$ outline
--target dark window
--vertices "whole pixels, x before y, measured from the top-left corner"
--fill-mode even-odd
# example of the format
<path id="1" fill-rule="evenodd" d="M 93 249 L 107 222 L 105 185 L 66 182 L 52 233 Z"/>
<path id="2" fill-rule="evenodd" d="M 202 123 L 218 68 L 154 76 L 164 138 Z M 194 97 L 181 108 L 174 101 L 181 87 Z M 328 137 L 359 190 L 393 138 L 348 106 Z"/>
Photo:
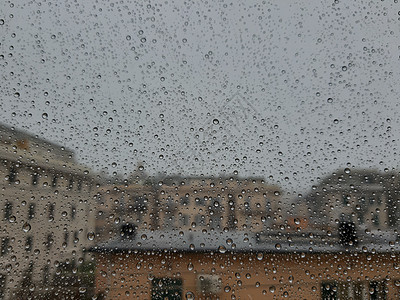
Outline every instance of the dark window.
<path id="1" fill-rule="evenodd" d="M 79 180 L 77 186 L 78 191 L 81 191 L 82 189 L 82 180 Z"/>
<path id="2" fill-rule="evenodd" d="M 0 274 L 0 299 L 4 299 L 6 286 L 6 275 L 2 274 Z"/>
<path id="3" fill-rule="evenodd" d="M 70 178 L 68 186 L 68 189 L 71 190 L 73 189 L 73 181 L 74 183 L 73 178 Z"/>
<path id="4" fill-rule="evenodd" d="M 195 217 L 195 222 L 197 226 L 204 226 L 205 224 L 205 217 L 206 216 L 202 215 L 197 214 Z"/>
<path id="5" fill-rule="evenodd" d="M 75 244 L 79 242 L 78 233 L 78 231 L 74 231 L 74 241 L 73 241 Z"/>
<path id="6" fill-rule="evenodd" d="M 348 205 L 349 204 L 349 200 L 350 196 L 346 195 L 343 195 L 342 197 L 343 205 Z"/>
<path id="7" fill-rule="evenodd" d="M 181 225 L 184 226 L 188 225 L 189 223 L 189 216 L 185 214 L 181 216 Z"/>
<path id="8" fill-rule="evenodd" d="M 33 246 L 33 238 L 32 236 L 28 236 L 26 239 L 25 248 L 26 251 L 31 251 Z"/>
<path id="9" fill-rule="evenodd" d="M 68 246 L 69 242 L 69 233 L 67 230 L 64 234 L 64 242 L 65 246 Z"/>
<path id="10" fill-rule="evenodd" d="M 379 300 L 377 299 L 383 300 L 387 299 L 387 295 L 385 282 L 381 281 L 382 282 L 370 282 L 369 286 L 370 288 L 370 299 L 373 300 Z"/>
<path id="11" fill-rule="evenodd" d="M 133 208 L 135 212 L 137 212 L 144 213 L 147 209 L 147 199 L 145 197 L 141 196 L 135 196 L 133 199 L 134 204 Z"/>
<path id="12" fill-rule="evenodd" d="M 181 203 L 181 205 L 189 205 L 189 197 L 185 196 L 186 197 L 181 197 L 180 201 Z"/>
<path id="13" fill-rule="evenodd" d="M 56 175 L 54 175 L 52 181 L 52 187 L 56 187 L 57 185 L 57 181 L 58 179 Z"/>
<path id="14" fill-rule="evenodd" d="M 46 245 L 47 249 L 50 249 L 53 243 L 53 234 L 48 234 L 47 237 Z"/>
<path id="15" fill-rule="evenodd" d="M 11 183 L 15 182 L 17 173 L 16 174 L 16 170 L 14 166 L 11 166 L 9 173 L 9 182 Z"/>
<path id="16" fill-rule="evenodd" d="M 35 205 L 36 204 L 32 203 L 29 205 L 28 214 L 28 219 L 33 219 L 35 215 Z"/>
<path id="17" fill-rule="evenodd" d="M 49 216 L 49 219 L 53 219 L 54 217 L 54 213 L 55 205 L 53 204 L 49 204 L 49 208 L 48 212 Z"/>
<path id="18" fill-rule="evenodd" d="M 5 205 L 4 214 L 4 218 L 7 220 L 9 220 L 12 215 L 12 211 L 13 207 L 12 203 L 8 202 Z"/>
<path id="19" fill-rule="evenodd" d="M 322 299 L 323 300 L 334 300 L 338 299 L 338 297 L 337 286 L 335 282 L 324 282 L 321 287 Z"/>
<path id="20" fill-rule="evenodd" d="M 377 213 L 376 212 L 373 216 L 373 222 L 375 226 L 379 226 L 380 224 L 379 218 L 379 214 Z"/>
<path id="21" fill-rule="evenodd" d="M 77 207 L 73 206 L 71 208 L 71 219 L 74 220 L 76 216 L 76 208 Z"/>
<path id="22" fill-rule="evenodd" d="M 50 276 L 50 269 L 48 265 L 46 265 L 43 269 L 43 283 L 47 284 L 49 282 Z"/>
<path id="23" fill-rule="evenodd" d="M 8 253 L 9 241 L 10 241 L 8 237 L 6 237 L 2 239 L 1 246 L 1 256 L 6 255 Z"/>
<path id="24" fill-rule="evenodd" d="M 204 206 L 205 204 L 205 198 L 197 198 L 197 201 L 196 201 L 198 205 L 200 205 Z"/>
<path id="25" fill-rule="evenodd" d="M 33 174 L 32 175 L 32 185 L 37 185 L 38 183 L 38 175 L 39 174 L 35 173 Z"/>
<path id="26" fill-rule="evenodd" d="M 183 299 L 182 296 L 182 280 L 180 279 L 166 278 L 159 278 L 157 279 L 153 279 L 152 284 L 152 292 L 151 299 L 154 300 L 166 300 L 164 299 L 173 300 L 179 300 Z"/>

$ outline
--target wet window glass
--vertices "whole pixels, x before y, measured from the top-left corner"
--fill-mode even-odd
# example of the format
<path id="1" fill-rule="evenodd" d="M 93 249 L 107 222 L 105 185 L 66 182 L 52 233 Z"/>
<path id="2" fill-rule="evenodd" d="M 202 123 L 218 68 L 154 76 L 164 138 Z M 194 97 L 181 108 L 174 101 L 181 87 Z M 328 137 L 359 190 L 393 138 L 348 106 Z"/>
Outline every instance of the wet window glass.
<path id="1" fill-rule="evenodd" d="M 400 299 L 400 165 L 398 160 L 400 145 L 399 101 L 400 83 L 400 4 L 398 0 L 260 1 L 146 1 L 128 0 L 44 1 L 7 0 L 0 3 L 0 214 L 0 299 Z"/>

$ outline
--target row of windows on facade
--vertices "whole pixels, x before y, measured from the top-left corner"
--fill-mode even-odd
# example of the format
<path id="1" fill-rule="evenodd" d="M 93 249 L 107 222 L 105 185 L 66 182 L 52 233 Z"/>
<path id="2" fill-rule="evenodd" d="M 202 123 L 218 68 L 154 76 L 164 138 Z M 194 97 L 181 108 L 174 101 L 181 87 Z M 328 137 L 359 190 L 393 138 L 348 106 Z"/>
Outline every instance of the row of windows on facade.
<path id="1" fill-rule="evenodd" d="M 190 225 L 195 226 L 206 226 L 207 224 L 212 225 L 215 227 L 220 227 L 224 218 L 218 214 L 212 216 L 208 218 L 204 215 L 200 215 L 198 214 L 193 216 L 186 214 L 179 214 L 178 218 L 174 215 L 167 214 L 163 226 L 166 228 L 171 228 L 177 226 L 186 226 Z M 144 219 L 142 215 L 138 214 L 136 218 L 136 221 L 141 223 Z"/>
<path id="2" fill-rule="evenodd" d="M 383 281 L 357 282 L 343 282 L 334 281 L 330 282 L 323 282 L 321 285 L 321 296 L 322 300 L 358 299 L 386 299 L 387 293 L 386 283 Z M 152 282 L 151 300 L 166 299 L 182 299 L 183 284 L 183 280 L 179 278 L 171 278 L 166 277 L 162 278 L 154 278 Z M 219 293 L 221 289 L 219 286 L 213 287 L 214 283 L 205 282 L 199 285 L 200 292 L 209 295 L 211 290 L 215 290 L 215 292 Z"/>
<path id="3" fill-rule="evenodd" d="M 11 219 L 13 215 L 13 205 L 10 201 L 5 204 L 4 211 L 4 216 L 5 220 L 11 220 Z M 28 220 L 34 219 L 35 215 L 36 203 L 30 203 L 28 206 L 27 217 Z M 48 218 L 50 219 L 54 219 L 55 205 L 54 203 L 50 203 L 49 205 L 48 203 Z M 70 219 L 73 220 L 76 218 L 76 207 L 73 205 L 70 210 Z"/>
<path id="4" fill-rule="evenodd" d="M 8 237 L 4 237 L 1 241 L 1 250 L 0 255 L 3 256 L 9 253 L 11 249 L 10 242 L 10 238 Z M 25 250 L 28 252 L 32 251 L 34 243 L 34 237 L 32 236 L 27 236 L 25 239 Z M 50 233 L 47 236 L 45 244 L 46 249 L 50 250 L 52 247 L 54 243 L 54 234 Z M 69 246 L 70 238 L 70 232 L 66 231 L 64 234 L 62 246 L 64 248 Z M 79 230 L 78 232 L 77 230 L 73 232 L 73 243 L 76 244 L 79 242 Z"/>
<path id="5" fill-rule="evenodd" d="M 17 177 L 18 173 L 15 167 L 13 165 L 9 170 L 8 179 L 9 183 L 13 183 L 17 181 Z M 35 186 L 39 184 L 40 174 L 36 172 L 35 172 L 31 174 L 31 186 Z M 58 183 L 58 179 L 61 178 L 61 179 L 65 177 L 61 176 L 53 175 L 51 183 L 51 187 L 56 188 Z M 70 177 L 68 184 L 68 190 L 72 190 L 74 187 L 74 179 Z M 77 190 L 80 191 L 82 190 L 83 181 L 84 180 L 81 179 L 77 180 Z"/>
<path id="6" fill-rule="evenodd" d="M 133 205 L 129 204 L 127 208 L 139 211 L 146 211 L 148 208 L 148 200 L 146 197 L 138 196 L 134 196 L 132 199 Z M 196 196 L 195 201 L 196 205 L 200 206 L 204 206 L 208 205 L 214 209 L 221 208 L 221 202 L 219 198 L 205 197 L 200 198 Z M 190 206 L 190 199 L 189 195 L 184 197 L 181 197 L 179 202 L 175 202 L 172 198 L 168 198 L 164 200 L 168 205 L 172 207 L 178 203 L 183 206 Z M 250 202 L 251 198 L 249 197 L 243 204 L 245 210 L 251 210 Z M 267 208 L 270 208 L 271 205 L 269 201 L 266 204 Z M 120 208 L 125 209 L 126 204 L 122 204 Z M 232 202 L 231 206 L 235 205 Z M 262 207 L 261 206 L 256 208 Z"/>

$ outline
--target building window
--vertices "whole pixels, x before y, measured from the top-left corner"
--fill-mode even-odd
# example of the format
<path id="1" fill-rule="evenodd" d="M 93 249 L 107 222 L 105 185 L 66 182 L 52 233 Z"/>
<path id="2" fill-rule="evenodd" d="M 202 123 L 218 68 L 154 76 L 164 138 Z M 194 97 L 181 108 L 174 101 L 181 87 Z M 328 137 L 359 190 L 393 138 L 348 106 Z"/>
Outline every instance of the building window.
<path id="1" fill-rule="evenodd" d="M 180 198 L 181 205 L 187 206 L 188 204 L 189 206 L 189 197 L 187 196 L 183 197 Z"/>
<path id="2" fill-rule="evenodd" d="M 54 241 L 53 240 L 53 234 L 49 234 L 47 235 L 46 248 L 49 250 L 50 249 Z"/>
<path id="3" fill-rule="evenodd" d="M 26 239 L 25 248 L 26 251 L 31 251 L 33 246 L 33 238 L 32 236 L 28 236 Z"/>
<path id="4" fill-rule="evenodd" d="M 78 180 L 77 188 L 79 192 L 80 191 L 82 190 L 82 180 Z"/>
<path id="5" fill-rule="evenodd" d="M 53 188 L 57 186 L 57 181 L 58 179 L 56 175 L 54 175 L 52 180 L 52 184 L 51 184 Z"/>
<path id="6" fill-rule="evenodd" d="M 76 216 L 76 208 L 77 207 L 73 206 L 71 208 L 71 220 L 74 220 Z"/>
<path id="7" fill-rule="evenodd" d="M 198 201 L 196 201 L 198 205 L 204 206 L 205 204 L 205 198 L 203 197 L 201 198 L 197 198 L 196 200 Z"/>
<path id="8" fill-rule="evenodd" d="M 198 213 L 195 217 L 195 222 L 197 226 L 205 226 L 205 216 L 203 215 L 198 215 Z"/>
<path id="9" fill-rule="evenodd" d="M 9 169 L 9 174 L 8 179 L 10 183 L 11 183 L 15 182 L 17 173 L 16 174 L 16 170 L 14 166 L 15 165 L 11 166 L 10 171 Z"/>
<path id="10" fill-rule="evenodd" d="M 3 256 L 7 254 L 9 250 L 8 247 L 9 249 L 9 241 L 10 241 L 8 237 L 6 237 L 2 239 L 1 246 L 1 256 Z"/>
<path id="11" fill-rule="evenodd" d="M 65 247 L 68 246 L 69 242 L 69 233 L 67 230 L 64 234 L 64 243 Z"/>
<path id="12" fill-rule="evenodd" d="M 373 216 L 373 220 L 372 220 L 375 226 L 380 226 L 379 214 L 378 213 L 374 213 Z"/>
<path id="13" fill-rule="evenodd" d="M 321 288 L 321 295 L 322 300 L 333 300 L 356 299 L 386 299 L 386 288 L 384 282 L 356 282 L 326 282 L 322 283 Z"/>
<path id="14" fill-rule="evenodd" d="M 181 216 L 181 225 L 184 226 L 188 225 L 189 223 L 189 216 L 185 214 Z"/>
<path id="15" fill-rule="evenodd" d="M 13 207 L 12 203 L 8 202 L 5 205 L 4 213 L 4 217 L 6 220 L 10 220 L 10 219 L 12 215 L 12 211 Z"/>
<path id="16" fill-rule="evenodd" d="M 38 183 L 38 173 L 33 173 L 32 176 L 32 185 L 37 185 Z"/>
<path id="17" fill-rule="evenodd" d="M 175 222 L 175 216 L 173 215 L 167 214 L 166 217 L 166 222 L 165 227 L 169 229 L 170 229 L 174 228 Z"/>
<path id="18" fill-rule="evenodd" d="M 70 178 L 69 180 L 68 189 L 71 190 L 73 189 L 73 178 Z"/>
<path id="19" fill-rule="evenodd" d="M 163 299 L 174 300 L 183 299 L 182 296 L 182 280 L 180 279 L 168 278 L 155 278 L 152 282 L 152 290 L 151 299 L 154 300 L 165 300 Z"/>
<path id="20" fill-rule="evenodd" d="M 348 205 L 349 203 L 350 196 L 346 195 L 343 195 L 342 197 L 342 201 L 343 205 Z"/>
<path id="21" fill-rule="evenodd" d="M 49 282 L 50 276 L 50 268 L 47 264 L 43 269 L 43 283 L 46 284 Z"/>
<path id="22" fill-rule="evenodd" d="M 32 203 L 29 205 L 28 214 L 28 219 L 30 220 L 34 218 L 35 214 L 35 205 L 36 204 Z"/>
<path id="23" fill-rule="evenodd" d="M 49 219 L 53 219 L 54 217 L 54 213 L 55 205 L 53 204 L 49 204 L 48 214 Z"/>
<path id="24" fill-rule="evenodd" d="M 78 234 L 78 231 L 74 231 L 74 238 L 73 236 L 74 239 L 73 241 L 75 245 L 76 244 L 79 242 Z"/>
<path id="25" fill-rule="evenodd" d="M 369 286 L 370 290 L 369 291 L 371 300 L 386 299 L 387 294 L 386 289 L 386 285 L 384 281 L 377 282 L 373 281 L 374 282 L 370 282 Z"/>
<path id="26" fill-rule="evenodd" d="M 2 274 L 0 274 L 0 299 L 4 299 L 6 286 L 6 275 Z"/>

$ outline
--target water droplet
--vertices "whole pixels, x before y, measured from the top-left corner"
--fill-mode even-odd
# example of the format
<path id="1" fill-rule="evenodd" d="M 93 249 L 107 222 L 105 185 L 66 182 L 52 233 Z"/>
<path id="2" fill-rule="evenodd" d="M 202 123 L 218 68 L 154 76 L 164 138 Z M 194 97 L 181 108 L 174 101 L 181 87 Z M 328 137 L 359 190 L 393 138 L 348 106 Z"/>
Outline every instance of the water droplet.
<path id="1" fill-rule="evenodd" d="M 230 286 L 225 286 L 224 291 L 228 293 L 228 291 L 229 293 L 231 289 Z"/>
<path id="2" fill-rule="evenodd" d="M 333 101 L 333 99 L 332 98 L 328 98 L 327 101 L 328 103 L 332 103 Z"/>
<path id="3" fill-rule="evenodd" d="M 342 71 L 347 71 L 347 66 L 342 66 Z"/>
<path id="4" fill-rule="evenodd" d="M 227 251 L 226 247 L 222 246 L 221 245 L 218 249 L 219 252 L 221 253 L 225 253 Z"/>
<path id="5" fill-rule="evenodd" d="M 189 300 L 194 300 L 195 298 L 194 293 L 190 291 L 188 291 L 185 295 L 186 299 Z"/>
<path id="6" fill-rule="evenodd" d="M 257 258 L 260 262 L 263 258 L 263 252 L 262 254 L 261 252 L 257 254 Z"/>
<path id="7" fill-rule="evenodd" d="M 88 240 L 93 241 L 95 238 L 95 233 L 93 232 L 88 232 L 87 236 Z"/>
<path id="8" fill-rule="evenodd" d="M 0 19 L 0 25 L 4 25 L 5 22 L 4 19 Z"/>
<path id="9" fill-rule="evenodd" d="M 31 229 L 31 225 L 29 223 L 25 223 L 22 228 L 25 233 L 29 232 Z"/>
<path id="10" fill-rule="evenodd" d="M 47 120 L 48 118 L 48 114 L 47 113 L 43 113 L 42 116 L 42 118 Z"/>
<path id="11" fill-rule="evenodd" d="M 281 249 L 281 244 L 277 243 L 275 246 L 276 249 L 279 250 Z"/>
<path id="12" fill-rule="evenodd" d="M 270 286 L 269 289 L 270 292 L 273 293 L 275 292 L 275 286 Z"/>
<path id="13" fill-rule="evenodd" d="M 14 97 L 19 98 L 20 97 L 20 93 L 19 92 L 15 92 L 14 95 Z"/>
<path id="14" fill-rule="evenodd" d="M 192 271 L 194 269 L 194 265 L 191 263 L 189 263 L 187 267 L 189 271 Z"/>
<path id="15" fill-rule="evenodd" d="M 213 122 L 213 124 L 218 125 L 219 124 L 219 120 L 218 119 L 214 119 Z"/>
<path id="16" fill-rule="evenodd" d="M 147 240 L 147 235 L 146 234 L 142 234 L 141 237 L 142 240 Z"/>
<path id="17" fill-rule="evenodd" d="M 126 40 L 130 41 L 131 40 L 131 36 L 129 35 L 127 35 L 126 38 Z"/>

